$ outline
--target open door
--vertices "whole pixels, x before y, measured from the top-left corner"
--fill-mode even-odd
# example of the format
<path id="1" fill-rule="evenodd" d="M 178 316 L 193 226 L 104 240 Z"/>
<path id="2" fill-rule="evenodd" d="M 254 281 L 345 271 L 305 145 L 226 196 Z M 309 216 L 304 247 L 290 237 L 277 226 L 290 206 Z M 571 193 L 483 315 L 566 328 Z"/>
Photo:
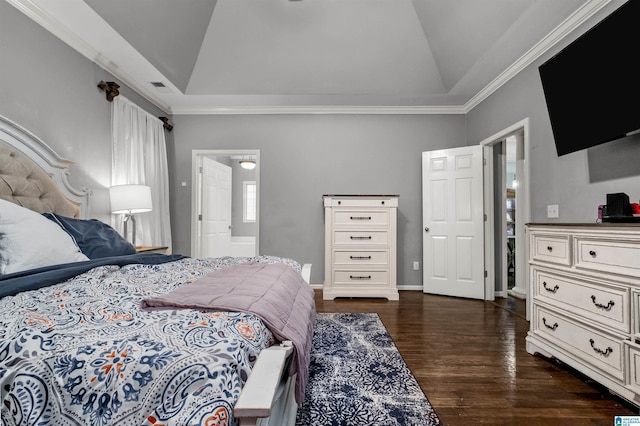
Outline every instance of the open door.
<path id="1" fill-rule="evenodd" d="M 426 152 L 422 152 L 423 190 L 423 292 L 467 298 L 485 299 L 484 236 L 483 157 L 483 146 L 476 145 L 465 147 Z"/>
<path id="2" fill-rule="evenodd" d="M 206 258 L 227 256 L 231 255 L 231 234 L 232 168 L 208 158 L 202 157 L 202 207 L 201 211 L 202 241 L 200 257 Z"/>

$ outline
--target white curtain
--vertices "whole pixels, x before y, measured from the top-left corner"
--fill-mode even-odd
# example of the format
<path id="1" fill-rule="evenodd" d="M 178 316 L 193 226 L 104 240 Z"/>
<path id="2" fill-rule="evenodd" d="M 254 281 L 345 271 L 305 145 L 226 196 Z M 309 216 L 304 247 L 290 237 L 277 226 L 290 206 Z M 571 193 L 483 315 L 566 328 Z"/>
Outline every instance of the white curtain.
<path id="1" fill-rule="evenodd" d="M 163 124 L 160 120 L 142 109 L 121 95 L 113 99 L 112 106 L 112 185 L 131 184 L 142 184 L 151 187 L 152 211 L 135 215 L 136 227 L 136 246 L 167 246 L 171 251 L 171 234 L 169 204 L 169 188 L 166 146 Z M 114 215 L 114 227 L 122 232 L 122 215 Z"/>

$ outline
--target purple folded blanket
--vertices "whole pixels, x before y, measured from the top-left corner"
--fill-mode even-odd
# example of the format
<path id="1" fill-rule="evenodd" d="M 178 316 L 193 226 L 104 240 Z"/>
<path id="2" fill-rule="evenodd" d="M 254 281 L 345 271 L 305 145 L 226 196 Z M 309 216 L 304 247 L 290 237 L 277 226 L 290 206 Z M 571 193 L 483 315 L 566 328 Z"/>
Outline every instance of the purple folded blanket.
<path id="1" fill-rule="evenodd" d="M 296 400 L 299 405 L 304 399 L 304 392 L 308 379 L 308 371 L 316 313 L 313 291 L 300 275 L 289 266 L 281 263 L 271 264 L 252 263 L 235 265 L 221 269 L 161 296 L 144 298 L 141 302 L 141 309 L 178 308 L 207 309 L 251 313 L 260 317 L 279 341 L 289 340 L 293 342 L 294 352 L 289 371 L 290 376 L 297 373 L 296 384 Z"/>

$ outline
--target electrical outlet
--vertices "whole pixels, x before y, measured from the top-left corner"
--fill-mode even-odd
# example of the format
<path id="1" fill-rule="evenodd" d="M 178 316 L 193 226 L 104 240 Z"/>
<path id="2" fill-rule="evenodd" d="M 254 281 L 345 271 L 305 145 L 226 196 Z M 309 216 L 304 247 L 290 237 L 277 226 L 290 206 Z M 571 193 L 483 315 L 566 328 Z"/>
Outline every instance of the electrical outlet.
<path id="1" fill-rule="evenodd" d="M 547 205 L 547 217 L 550 218 L 559 218 L 559 206 L 557 205 Z"/>
<path id="2" fill-rule="evenodd" d="M 419 261 L 414 261 L 413 264 L 413 270 L 417 271 L 418 269 L 419 271 L 420 267 Z"/>

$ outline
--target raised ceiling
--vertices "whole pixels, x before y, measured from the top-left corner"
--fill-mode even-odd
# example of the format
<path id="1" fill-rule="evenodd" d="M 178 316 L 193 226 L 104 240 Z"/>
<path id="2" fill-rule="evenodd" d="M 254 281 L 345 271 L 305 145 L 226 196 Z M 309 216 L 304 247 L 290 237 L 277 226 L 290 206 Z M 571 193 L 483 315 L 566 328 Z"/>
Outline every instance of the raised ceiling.
<path id="1" fill-rule="evenodd" d="M 465 113 L 578 25 L 606 4 L 609 0 L 214 0 L 7 0 L 46 28 L 168 113 L 191 114 L 250 112 L 353 112 L 362 111 L 436 113 Z M 164 83 L 164 88 L 154 87 L 153 82 Z"/>

